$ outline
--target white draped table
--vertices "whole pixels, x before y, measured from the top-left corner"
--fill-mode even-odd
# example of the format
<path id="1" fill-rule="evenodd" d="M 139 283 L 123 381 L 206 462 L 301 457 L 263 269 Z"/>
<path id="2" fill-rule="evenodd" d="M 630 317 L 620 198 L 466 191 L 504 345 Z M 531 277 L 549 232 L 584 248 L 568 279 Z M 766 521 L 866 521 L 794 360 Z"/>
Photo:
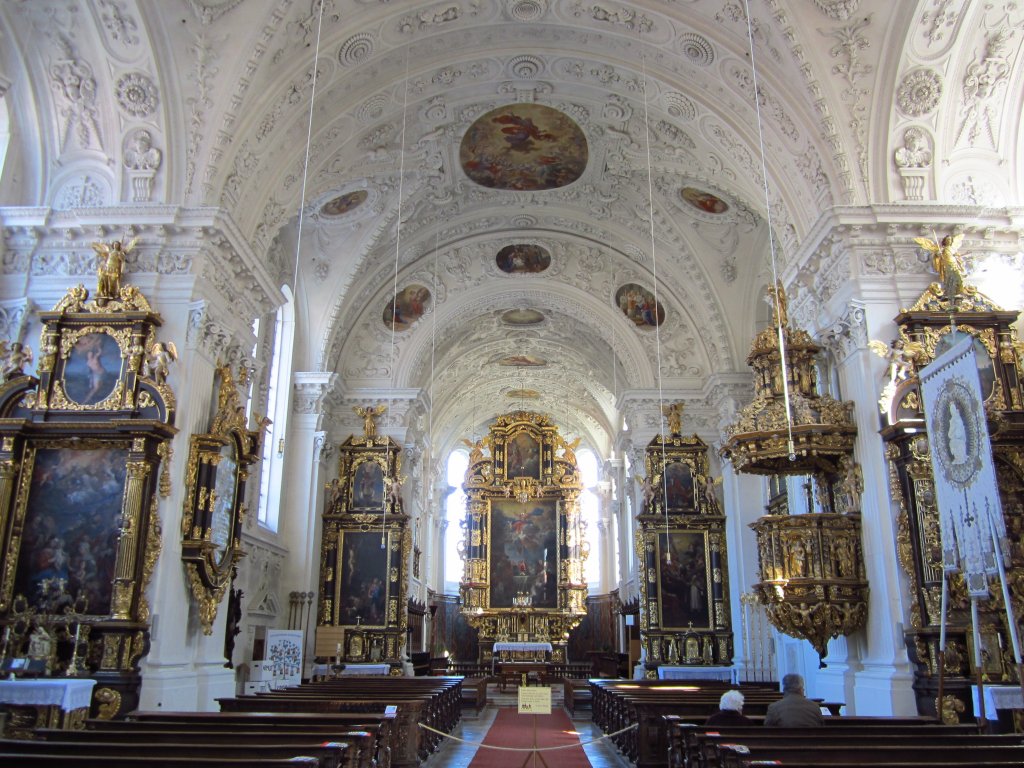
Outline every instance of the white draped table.
<path id="1" fill-rule="evenodd" d="M 15 707 L 34 707 L 37 711 L 35 727 L 69 728 L 82 728 L 87 717 L 95 681 L 91 679 L 54 678 L 27 680 L 0 680 L 0 705 Z M 24 737 L 25 734 L 5 733 L 9 737 Z"/>
<path id="2" fill-rule="evenodd" d="M 985 685 L 984 692 L 987 719 L 996 719 L 996 710 L 1017 710 L 1024 709 L 1024 696 L 1020 687 L 1016 685 L 1011 686 Z M 972 686 L 972 693 L 975 715 L 980 717 L 980 711 L 978 697 L 978 686 Z"/>
<path id="3" fill-rule="evenodd" d="M 390 674 L 390 664 L 346 664 L 339 674 L 342 676 L 385 676 Z"/>
<path id="4" fill-rule="evenodd" d="M 511 659 L 506 656 L 505 661 L 538 661 L 536 654 L 544 653 L 550 654 L 553 649 L 551 642 L 527 641 L 496 641 L 492 648 L 492 675 L 495 674 L 495 662 L 499 661 L 498 655 L 503 652 L 511 655 Z M 526 658 L 527 654 L 532 654 L 532 658 Z"/>

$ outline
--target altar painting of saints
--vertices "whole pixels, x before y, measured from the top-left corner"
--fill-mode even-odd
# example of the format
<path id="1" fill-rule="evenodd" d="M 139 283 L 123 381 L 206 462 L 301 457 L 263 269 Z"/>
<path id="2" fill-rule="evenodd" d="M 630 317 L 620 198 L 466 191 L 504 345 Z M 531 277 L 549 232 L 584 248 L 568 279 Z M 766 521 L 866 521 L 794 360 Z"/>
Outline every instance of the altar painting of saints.
<path id="1" fill-rule="evenodd" d="M 512 607 L 515 596 L 529 596 L 533 608 L 557 608 L 557 566 L 556 499 L 541 499 L 525 504 L 509 499 L 496 499 L 491 501 L 490 584 L 490 606 L 495 607 Z"/>
<path id="2" fill-rule="evenodd" d="M 667 509 L 672 510 L 686 510 L 691 511 L 695 510 L 694 499 L 694 487 L 692 473 L 688 465 L 681 462 L 672 462 L 665 465 L 665 488 L 667 500 Z"/>
<path id="3" fill-rule="evenodd" d="M 367 532 L 344 532 L 341 550 L 341 573 L 338 604 L 339 608 L 338 622 L 342 625 L 381 626 L 385 624 L 387 596 L 387 559 L 389 550 L 381 547 L 381 531 Z"/>
<path id="4" fill-rule="evenodd" d="M 672 531 L 659 534 L 659 558 L 661 626 L 666 629 L 674 628 L 685 629 L 691 624 L 696 628 L 710 627 L 710 609 L 709 605 L 710 575 L 708 564 L 706 533 L 699 531 Z"/>
<path id="5" fill-rule="evenodd" d="M 521 477 L 527 477 L 538 478 L 540 470 L 540 447 L 538 442 L 525 432 L 521 432 L 508 442 L 506 450 L 506 478 Z"/>
<path id="6" fill-rule="evenodd" d="M 353 508 L 362 509 L 377 509 L 382 507 L 384 490 L 383 471 L 381 467 L 377 462 L 370 460 L 365 460 L 358 465 L 355 471 L 353 486 Z"/>
<path id="7" fill-rule="evenodd" d="M 21 546 L 16 573 L 14 595 L 23 594 L 32 605 L 38 605 L 46 590 L 60 591 L 59 584 L 71 599 L 80 595 L 88 601 L 87 614 L 102 615 L 109 613 L 127 463 L 127 451 L 120 449 L 81 450 L 47 448 L 36 451 Z"/>

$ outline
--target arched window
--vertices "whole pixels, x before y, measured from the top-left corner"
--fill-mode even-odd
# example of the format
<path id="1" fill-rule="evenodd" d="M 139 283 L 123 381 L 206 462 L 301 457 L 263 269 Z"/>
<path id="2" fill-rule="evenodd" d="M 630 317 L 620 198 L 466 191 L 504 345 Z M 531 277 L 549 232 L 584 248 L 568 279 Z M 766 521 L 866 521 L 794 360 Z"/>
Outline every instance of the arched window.
<path id="1" fill-rule="evenodd" d="M 446 499 L 445 506 L 445 519 L 448 523 L 443 544 L 444 556 L 443 580 L 445 594 L 455 594 L 458 590 L 458 586 L 463 574 L 464 561 L 458 552 L 458 545 L 463 537 L 461 522 L 465 519 L 467 498 L 461 487 L 468 467 L 469 457 L 466 451 L 459 449 L 450 454 L 447 464 L 446 482 L 451 490 Z"/>
<path id="2" fill-rule="evenodd" d="M 590 449 L 584 449 L 577 452 L 577 463 L 584 489 L 579 498 L 581 519 L 585 525 L 587 541 L 591 544 L 590 554 L 585 563 L 584 574 L 589 588 L 596 589 L 600 587 L 601 573 L 600 547 L 603 539 L 598 534 L 599 508 L 599 500 L 596 492 L 599 480 L 598 463 L 596 456 Z"/>
<path id="3" fill-rule="evenodd" d="M 273 328 L 266 331 L 273 333 L 272 348 L 267 385 L 266 411 L 272 423 L 265 434 L 260 471 L 260 491 L 257 516 L 258 524 L 273 531 L 278 529 L 279 512 L 281 504 L 280 495 L 283 458 L 282 441 L 286 435 L 288 404 L 288 386 L 291 376 L 291 362 L 294 331 L 294 304 L 291 290 L 283 285 L 282 290 L 287 300 L 277 311 Z M 266 348 L 265 344 L 258 337 L 257 348 Z M 259 324 L 253 328 L 259 332 Z"/>

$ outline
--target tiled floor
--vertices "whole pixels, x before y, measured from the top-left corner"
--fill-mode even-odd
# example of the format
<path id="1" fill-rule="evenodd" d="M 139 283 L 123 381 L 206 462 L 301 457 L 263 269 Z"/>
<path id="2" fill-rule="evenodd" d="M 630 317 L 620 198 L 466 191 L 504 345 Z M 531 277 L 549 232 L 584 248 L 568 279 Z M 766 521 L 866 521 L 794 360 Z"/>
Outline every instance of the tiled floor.
<path id="1" fill-rule="evenodd" d="M 424 768 L 466 768 L 472 760 L 477 750 L 476 744 L 482 741 L 497 714 L 497 706 L 490 704 L 476 716 L 471 712 L 465 713 L 452 735 L 468 743 L 464 743 L 451 739 L 446 739 L 444 743 L 424 764 Z M 584 750 L 593 768 L 629 768 L 630 763 L 622 757 L 608 740 L 595 741 L 601 737 L 602 733 L 591 721 L 589 712 L 580 712 L 573 721 L 584 745 Z"/>

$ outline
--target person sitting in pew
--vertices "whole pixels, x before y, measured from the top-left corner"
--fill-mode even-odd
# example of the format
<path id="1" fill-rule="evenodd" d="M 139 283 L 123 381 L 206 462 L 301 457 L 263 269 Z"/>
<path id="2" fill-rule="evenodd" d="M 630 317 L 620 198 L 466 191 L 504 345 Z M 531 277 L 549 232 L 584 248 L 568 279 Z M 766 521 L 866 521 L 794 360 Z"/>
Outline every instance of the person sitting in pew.
<path id="1" fill-rule="evenodd" d="M 765 716 L 764 725 L 768 727 L 784 727 L 789 728 L 818 727 L 823 725 L 823 718 L 818 704 L 806 698 L 804 694 L 805 688 L 802 676 L 794 673 L 790 673 L 783 676 L 782 686 L 783 698 L 769 705 Z"/>
<path id="2" fill-rule="evenodd" d="M 720 709 L 709 717 L 705 722 L 705 726 L 736 726 L 753 725 L 752 721 L 741 713 L 745 698 L 739 690 L 728 690 L 720 697 Z"/>

